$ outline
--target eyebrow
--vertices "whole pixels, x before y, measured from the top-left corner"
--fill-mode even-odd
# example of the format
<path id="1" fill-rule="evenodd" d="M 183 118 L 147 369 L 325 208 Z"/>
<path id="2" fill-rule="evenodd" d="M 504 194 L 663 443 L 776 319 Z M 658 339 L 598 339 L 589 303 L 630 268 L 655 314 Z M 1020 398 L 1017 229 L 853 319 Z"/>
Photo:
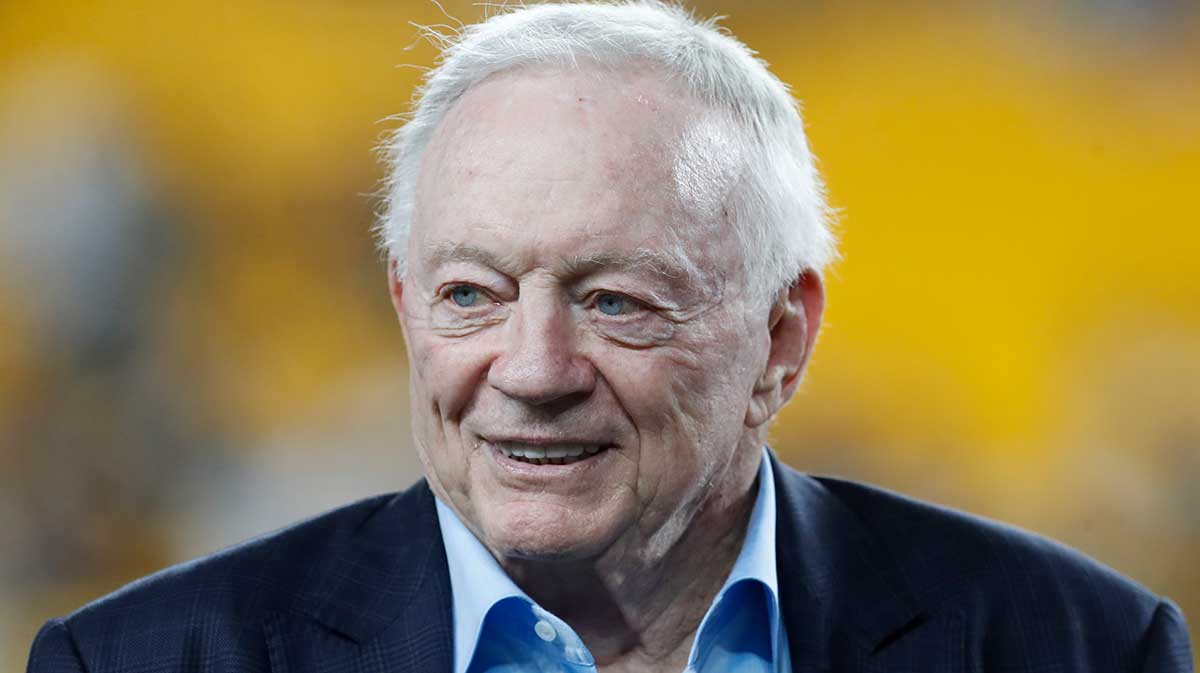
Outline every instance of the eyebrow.
<path id="1" fill-rule="evenodd" d="M 699 276 L 699 270 L 692 261 L 680 254 L 663 249 L 641 247 L 629 252 L 601 251 L 567 257 L 562 260 L 560 273 L 568 277 L 580 277 L 599 270 L 612 269 L 627 271 L 647 271 L 673 282 L 679 282 Z M 437 268 L 445 264 L 455 262 L 473 263 L 503 271 L 512 266 L 512 258 L 498 255 L 488 250 L 472 244 L 441 241 L 433 241 L 424 246 L 424 260 L 432 268 Z"/>
<path id="2" fill-rule="evenodd" d="M 696 275 L 698 271 L 693 263 L 681 254 L 676 254 L 663 249 L 649 248 L 638 248 L 631 252 L 612 252 L 604 251 L 574 256 L 565 260 L 564 266 L 567 273 L 574 276 L 583 275 L 601 269 L 615 269 L 629 271 L 647 271 L 673 281 L 680 281 Z"/>
<path id="3" fill-rule="evenodd" d="M 430 267 L 435 269 L 445 264 L 453 262 L 468 262 L 495 268 L 503 268 L 504 264 L 502 259 L 489 251 L 474 245 L 444 241 L 435 241 L 424 244 L 422 258 Z"/>

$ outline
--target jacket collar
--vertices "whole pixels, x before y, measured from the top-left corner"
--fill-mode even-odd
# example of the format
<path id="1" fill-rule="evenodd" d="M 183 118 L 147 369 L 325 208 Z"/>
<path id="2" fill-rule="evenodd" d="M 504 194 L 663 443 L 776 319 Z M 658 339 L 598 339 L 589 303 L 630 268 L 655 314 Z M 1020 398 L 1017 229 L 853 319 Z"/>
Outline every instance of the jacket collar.
<path id="1" fill-rule="evenodd" d="M 772 452 L 778 507 L 776 544 L 781 598 L 793 661 L 827 661 L 830 647 L 843 647 L 848 636 L 869 652 L 878 650 L 900 632 L 919 623 L 921 612 L 903 580 L 902 572 L 876 535 L 867 529 L 858 517 L 818 480 L 782 465 Z"/>
<path id="2" fill-rule="evenodd" d="M 780 599 L 793 661 L 827 660 L 829 646 L 848 634 L 869 652 L 880 647 L 894 634 L 916 623 L 922 615 L 904 583 L 899 569 L 878 540 L 847 507 L 815 479 L 786 467 L 769 451 L 776 487 L 776 548 Z M 449 573 L 433 495 L 424 479 L 409 489 L 390 498 L 349 531 L 332 542 L 325 556 L 329 561 L 314 569 L 294 604 L 298 610 L 340 635 L 363 646 L 384 633 L 392 644 L 419 639 L 421 652 L 444 665 L 421 670 L 451 669 L 453 637 Z"/>
<path id="3" fill-rule="evenodd" d="M 387 499 L 360 520 L 337 531 L 318 544 L 297 551 L 311 554 L 301 587 L 291 604 L 293 609 L 333 633 L 320 633 L 282 615 L 265 625 L 274 671 L 333 670 L 331 662 L 338 662 L 353 670 L 374 671 L 395 670 L 394 662 L 406 662 L 416 671 L 450 671 L 452 648 L 452 624 L 449 580 L 444 548 L 437 522 L 434 496 L 423 479 L 410 488 Z"/>

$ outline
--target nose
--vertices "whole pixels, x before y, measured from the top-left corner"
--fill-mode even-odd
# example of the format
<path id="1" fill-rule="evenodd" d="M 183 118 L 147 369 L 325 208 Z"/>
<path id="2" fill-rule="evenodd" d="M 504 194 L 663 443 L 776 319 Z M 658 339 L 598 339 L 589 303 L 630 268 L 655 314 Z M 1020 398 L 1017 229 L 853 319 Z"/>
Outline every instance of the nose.
<path id="1" fill-rule="evenodd" d="M 568 308 L 546 302 L 539 305 L 529 305 L 521 307 L 511 315 L 505 326 L 504 342 L 501 352 L 492 363 L 488 373 L 489 384 L 509 397 L 537 406 L 577 402 L 590 394 L 595 385 L 596 372 L 591 364 L 577 352 L 577 333 Z"/>

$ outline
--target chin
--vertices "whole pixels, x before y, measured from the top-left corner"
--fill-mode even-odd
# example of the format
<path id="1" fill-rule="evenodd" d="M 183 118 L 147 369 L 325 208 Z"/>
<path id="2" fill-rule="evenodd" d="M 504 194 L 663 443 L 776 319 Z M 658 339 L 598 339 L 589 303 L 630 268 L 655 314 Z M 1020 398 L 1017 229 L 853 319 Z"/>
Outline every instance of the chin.
<path id="1" fill-rule="evenodd" d="M 614 525 L 599 512 L 526 501 L 490 507 L 484 513 L 483 527 L 488 546 L 497 554 L 507 558 L 537 561 L 560 561 L 583 560 L 601 555 L 618 536 L 619 526 Z"/>

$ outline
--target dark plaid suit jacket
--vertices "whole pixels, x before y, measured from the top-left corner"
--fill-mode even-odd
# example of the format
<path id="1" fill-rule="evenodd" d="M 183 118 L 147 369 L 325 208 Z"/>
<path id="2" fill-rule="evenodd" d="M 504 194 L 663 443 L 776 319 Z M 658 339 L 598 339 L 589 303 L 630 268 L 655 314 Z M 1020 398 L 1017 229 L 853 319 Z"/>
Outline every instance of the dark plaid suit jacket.
<path id="1" fill-rule="evenodd" d="M 778 505 L 777 540 L 780 591 L 795 673 L 1014 673 L 1190 672 L 1191 658 L 1183 617 L 1175 606 L 1072 550 L 1017 530 L 862 485 L 800 474 L 775 462 Z M 124 588 L 42 628 L 31 649 L 29 673 L 304 672 L 451 672 L 453 647 L 450 583 L 432 495 L 423 480 L 403 493 L 365 500 L 215 555 L 163 571 Z"/>

